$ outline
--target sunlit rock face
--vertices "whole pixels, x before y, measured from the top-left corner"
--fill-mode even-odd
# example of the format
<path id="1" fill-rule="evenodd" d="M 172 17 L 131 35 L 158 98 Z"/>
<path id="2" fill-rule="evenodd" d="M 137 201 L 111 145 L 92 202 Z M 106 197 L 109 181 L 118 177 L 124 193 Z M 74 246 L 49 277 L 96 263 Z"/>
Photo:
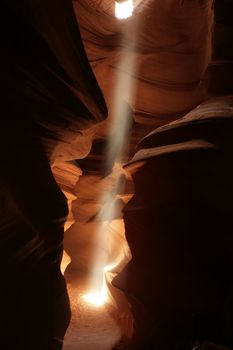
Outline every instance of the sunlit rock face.
<path id="1" fill-rule="evenodd" d="M 198 104 L 203 98 L 205 89 L 202 80 L 211 55 L 211 33 L 213 22 L 213 10 L 211 1 L 193 2 L 178 2 L 174 1 L 156 2 L 138 2 L 132 17 L 121 21 L 115 17 L 113 9 L 114 1 L 74 1 L 74 7 L 87 54 L 98 81 L 103 91 L 109 110 L 108 122 L 97 131 L 98 136 L 107 138 L 110 126 L 115 117 L 120 119 L 115 110 L 115 104 L 122 104 L 125 99 L 134 111 L 134 122 L 129 140 L 131 156 L 135 153 L 135 146 L 142 137 L 155 128 L 181 116 Z M 65 240 L 73 260 L 69 266 L 89 268 L 95 246 L 92 239 L 98 230 L 96 219 L 101 208 L 101 191 L 105 192 L 107 181 L 102 180 L 99 174 L 86 173 L 77 185 L 77 199 L 73 204 L 73 212 L 77 213 L 76 224 L 66 233 Z M 76 249 L 80 251 L 79 255 L 75 256 Z M 127 93 L 130 88 L 132 93 Z"/>
<path id="2" fill-rule="evenodd" d="M 72 211 L 72 204 L 73 202 L 76 198 L 75 187 L 82 173 L 81 169 L 77 166 L 71 163 L 65 162 L 61 162 L 61 161 L 54 165 L 52 167 L 52 171 L 56 181 L 66 197 L 69 209 L 69 211 L 65 224 L 65 230 L 66 230 L 73 224 L 75 219 L 74 218 Z"/>
<path id="3" fill-rule="evenodd" d="M 126 237 L 132 252 L 132 260 L 113 282 L 116 286 L 134 295 L 148 307 L 160 305 L 175 307 L 186 312 L 194 309 L 203 310 L 205 305 L 211 308 L 217 301 L 221 284 L 216 281 L 206 259 L 209 242 L 215 235 L 212 252 L 208 255 L 212 264 L 218 266 L 218 230 L 227 231 L 232 208 L 230 205 L 224 215 L 221 211 L 221 204 L 225 198 L 228 204 L 232 191 L 231 179 L 232 167 L 228 164 L 233 151 L 229 135 L 232 127 L 232 97 L 217 98 L 212 96 L 232 94 L 231 81 L 227 81 L 226 71 L 232 71 L 231 62 L 211 62 L 213 13 L 212 1 L 186 2 L 152 2 L 138 8 L 131 19 L 120 23 L 110 11 L 102 11 L 102 5 L 97 11 L 86 2 L 76 1 L 75 6 L 77 16 L 81 24 L 83 37 L 88 55 L 108 103 L 111 119 L 113 94 L 109 87 L 113 87 L 119 76 L 128 75 L 137 87 L 137 92 L 134 101 L 128 101 L 135 111 L 135 121 L 130 142 L 136 144 L 146 134 L 154 128 L 154 133 L 142 140 L 132 161 L 126 167 L 132 175 L 135 183 L 135 195 L 124 208 L 124 216 L 126 231 Z M 218 155 L 218 149 L 227 153 L 225 146 L 230 148 L 224 164 L 230 173 L 222 173 Z M 221 240 L 221 254 L 231 261 L 231 249 Z M 88 243 L 78 237 L 75 244 L 91 248 L 90 231 L 86 236 Z M 212 218 L 212 203 L 215 207 L 216 216 L 209 225 Z M 215 195 L 215 189 L 219 179 L 221 190 Z M 89 259 L 84 256 L 80 259 L 89 267 Z M 123 55 L 127 56 L 124 67 L 120 63 Z M 216 58 L 221 52 L 221 45 L 218 41 L 218 54 L 214 52 Z M 201 261 L 192 260 L 197 251 Z M 190 212 L 198 212 L 200 222 Z M 184 115 L 182 120 L 169 124 L 174 119 L 178 119 Z M 137 63 L 132 75 L 132 65 L 135 63 L 134 58 Z M 224 134 L 228 137 L 228 140 L 224 147 Z M 81 266 L 81 262 L 76 259 L 77 266 Z M 159 125 L 165 125 L 160 129 L 155 129 Z M 191 235 L 186 239 L 187 231 Z M 226 135 L 224 129 L 230 130 Z M 167 158 L 175 160 L 167 162 Z M 207 233 L 203 242 L 202 237 Z M 201 102 L 201 106 L 194 109 Z M 133 316 L 137 317 L 137 310 Z M 125 96 L 122 92 L 122 101 Z"/>
<path id="4" fill-rule="evenodd" d="M 109 91 L 109 85 L 113 86 L 121 74 L 132 74 L 131 69 L 132 61 L 129 56 L 133 55 L 136 62 L 137 68 L 131 77 L 137 88 L 136 98 L 134 102 L 130 101 L 137 116 L 156 126 L 168 120 L 174 118 L 174 114 L 178 115 L 183 113 L 198 104 L 203 97 L 204 89 L 202 82 L 203 75 L 211 55 L 211 36 L 213 21 L 212 1 L 196 2 L 185 2 L 167 1 L 159 2 L 153 1 L 143 2 L 136 7 L 133 16 L 124 22 L 119 21 L 113 16 L 106 14 L 100 5 L 98 10 L 88 2 L 76 1 L 74 4 L 88 56 L 98 80 L 103 90 L 106 100 L 111 108 L 114 88 Z M 119 62 L 125 54 L 129 60 L 123 68 L 119 69 Z"/>
<path id="5" fill-rule="evenodd" d="M 173 186 L 175 179 L 178 186 L 193 178 L 192 167 L 200 158 L 191 159 L 179 168 L 179 173 L 158 189 L 159 181 L 167 179 L 162 170 L 157 184 L 155 179 L 158 175 L 156 157 L 174 152 L 191 151 L 205 151 L 223 154 L 228 146 L 224 163 L 217 162 L 218 167 L 206 168 L 208 163 L 202 162 L 206 182 L 195 193 L 195 202 L 199 204 L 204 192 L 206 201 L 213 200 L 217 214 L 211 224 L 214 230 L 227 232 L 227 224 L 231 224 L 229 207 L 218 215 L 224 203 L 231 203 L 232 186 L 231 182 L 232 174 L 227 162 L 228 156 L 232 158 L 230 137 L 224 137 L 232 116 L 232 97 L 227 97 L 205 101 L 199 108 L 191 110 L 204 100 L 206 91 L 209 97 L 232 95 L 232 83 L 229 79 L 232 68 L 232 30 L 228 5 L 216 18 L 214 49 L 214 61 L 210 65 L 213 18 L 212 1 L 151 1 L 135 2 L 134 14 L 128 19 L 120 20 L 115 17 L 114 1 L 100 0 L 77 0 L 74 5 L 86 51 L 109 108 L 109 119 L 93 129 L 93 125 L 106 118 L 106 107 L 101 93 L 85 56 L 80 38 L 72 27 L 67 37 L 65 16 L 56 1 L 47 3 L 43 25 L 38 27 L 36 22 L 29 16 L 28 23 L 39 32 L 45 42 L 39 46 L 43 53 L 43 70 L 36 50 L 29 59 L 28 53 L 36 42 L 33 37 L 24 52 L 19 44 L 20 54 L 25 54 L 22 70 L 12 72 L 7 65 L 2 71 L 7 83 L 2 100 L 5 111 L 14 112 L 15 119 L 14 130 L 10 123 L 3 131 L 0 143 L 2 152 L 1 165 L 1 197 L 6 202 L 1 207 L 1 232 L 4 239 L 10 233 L 12 240 L 4 240 L 2 259 L 9 258 L 8 252 L 14 253 L 14 238 L 19 234 L 22 239 L 32 238 L 30 245 L 16 246 L 17 260 L 20 252 L 32 254 L 45 250 L 40 235 L 46 225 L 51 229 L 49 218 L 60 218 L 63 225 L 67 209 L 62 190 L 68 201 L 69 215 L 65 224 L 65 249 L 70 256 L 64 255 L 62 271 L 66 274 L 68 282 L 82 270 L 86 276 L 106 270 L 106 280 L 112 293 L 116 292 L 111 284 L 112 279 L 131 258 L 130 250 L 125 238 L 125 231 L 132 253 L 130 275 L 119 275 L 117 286 L 145 299 L 153 305 L 156 294 L 161 302 L 167 303 L 172 291 L 178 295 L 183 306 L 188 304 L 187 297 L 195 292 L 194 298 L 199 297 L 204 283 L 196 285 L 190 278 L 193 273 L 188 273 L 189 293 L 181 292 L 157 269 L 158 283 L 150 278 L 154 270 L 154 254 L 151 237 L 162 216 L 157 216 L 170 194 L 178 195 Z M 99 150 L 82 162 L 77 160 L 88 156 L 94 136 L 104 141 L 108 136 L 113 117 L 117 114 L 114 105 L 126 101 L 134 112 L 134 124 L 128 133 L 130 153 L 139 167 L 123 175 L 127 185 L 123 194 L 118 192 L 118 179 L 106 178 L 102 166 L 107 152 Z M 180 130 L 182 122 L 187 125 L 210 118 L 210 128 L 221 117 L 226 118 L 221 141 L 215 143 L 211 140 L 199 140 L 181 143 L 179 137 L 175 145 L 166 138 L 161 140 L 160 135 L 167 130 Z M 171 247 L 171 255 L 156 242 L 158 267 L 163 251 L 162 261 L 165 273 L 169 271 L 167 261 L 173 269 L 185 265 L 188 271 L 198 273 L 189 257 L 195 256 L 201 239 L 194 242 L 197 249 L 186 241 L 182 241 L 184 225 L 178 234 L 182 246 L 187 245 L 192 248 L 187 261 L 181 248 L 180 261 L 174 265 L 170 257 L 176 258 L 176 253 Z M 205 260 L 209 246 L 206 240 L 198 268 L 206 278 L 212 278 L 210 286 L 206 286 L 202 301 L 213 305 L 215 296 L 211 294 L 211 290 L 220 291 L 219 284 L 215 284 L 212 266 L 202 270 L 201 262 L 208 265 Z M 215 264 L 217 255 L 230 262 L 226 270 L 231 277 L 231 236 L 226 234 L 227 246 L 215 239 L 215 247 L 211 251 L 211 261 Z M 163 212 L 173 214 L 173 221 L 166 217 L 166 224 L 172 232 L 180 216 L 187 225 L 187 216 L 176 208 L 177 217 L 170 207 Z M 20 84 L 26 79 L 16 80 L 15 72 L 22 78 L 25 71 L 31 76 L 36 73 L 32 85 L 34 89 L 22 89 Z M 2 264 L 8 290 L 13 290 L 14 302 L 18 300 L 17 285 Z M 101 216 L 105 192 L 112 194 L 111 201 L 107 203 L 110 210 L 116 203 L 116 212 L 109 210 L 106 223 L 106 216 Z M 39 127 L 37 145 L 25 118 L 25 112 Z M 156 131 L 144 140 L 142 138 L 156 128 L 184 116 L 188 112 L 183 120 Z M 28 284 L 28 297 L 41 296 L 41 286 L 34 274 L 38 288 L 30 295 L 31 279 Z M 131 174 L 134 178 L 136 195 L 124 209 L 125 225 L 122 218 L 121 209 L 130 199 L 134 192 Z M 47 38 L 47 32 L 51 17 L 55 22 L 55 27 Z M 21 313 L 29 320 L 23 307 L 15 324 L 21 324 Z M 138 214 L 139 204 L 148 205 L 142 215 Z M 22 102 L 25 97 L 30 99 L 29 109 L 25 109 Z M 30 98 L 35 98 L 35 89 L 40 95 L 36 105 Z M 37 114 L 37 107 L 41 111 L 41 100 L 46 101 L 41 114 Z M 178 279 L 184 280 L 184 271 L 179 270 Z M 48 292 L 51 274 L 47 280 L 45 299 Z M 62 239 L 63 227 L 59 227 L 60 247 Z M 188 211 L 187 207 L 184 197 L 178 199 Z M 28 310 L 38 325 L 43 324 Z M 142 248 L 152 252 L 146 258 Z M 59 16 L 49 17 L 47 9 Z M 129 311 L 126 301 L 119 303 Z M 200 232 L 196 220 L 193 229 Z M 168 175 L 176 175 L 173 167 Z M 67 322 L 69 317 L 68 306 L 66 302 Z M 143 278 L 151 283 L 141 284 Z M 15 54 L 10 56 L 11 60 L 18 58 Z M 39 8 L 46 2 L 37 2 Z M 36 10 L 33 17 L 39 21 Z M 226 6 L 231 2 L 221 0 Z M 208 232 L 208 222 L 203 218 Z M 28 112 L 36 110 L 35 116 Z M 63 43 L 59 43 L 58 38 L 63 38 Z M 97 251 L 100 260 L 95 260 Z M 229 170 L 225 178 L 224 169 Z M 11 316 L 15 310 L 13 302 Z M 47 48 L 52 51 L 46 56 Z M 221 1 L 216 1 L 219 9 Z M 215 196 L 215 188 L 220 189 Z M 134 147 L 140 142 L 139 149 Z M 159 211 L 154 215 L 155 207 Z M 13 52 L 18 49 L 13 45 Z"/>

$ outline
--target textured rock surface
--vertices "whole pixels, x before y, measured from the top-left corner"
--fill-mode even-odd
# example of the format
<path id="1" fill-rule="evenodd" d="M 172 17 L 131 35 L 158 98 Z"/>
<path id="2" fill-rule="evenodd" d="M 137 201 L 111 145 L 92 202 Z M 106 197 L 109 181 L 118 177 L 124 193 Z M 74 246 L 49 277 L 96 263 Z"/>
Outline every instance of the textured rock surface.
<path id="1" fill-rule="evenodd" d="M 121 331 L 106 309 L 102 309 L 97 320 L 98 312 L 84 304 L 81 297 L 96 249 L 103 252 L 101 264 L 110 263 L 120 257 L 129 261 L 130 255 L 124 236 L 124 229 L 121 217 L 121 208 L 130 198 L 133 192 L 132 180 L 128 178 L 125 196 L 120 193 L 118 179 L 104 177 L 119 156 L 124 161 L 135 153 L 135 148 L 139 141 L 152 130 L 179 118 L 191 111 L 184 119 L 188 124 L 201 111 L 206 115 L 218 118 L 232 113 L 232 104 L 229 98 L 213 100 L 192 111 L 201 102 L 207 97 L 232 94 L 232 36 L 232 25 L 231 20 L 232 0 L 216 0 L 216 24 L 214 30 L 214 59 L 209 66 L 212 54 L 213 0 L 172 0 L 140 2 L 132 18 L 119 22 L 113 15 L 113 0 L 78 0 L 73 3 L 87 55 L 107 103 L 109 114 L 107 121 L 103 121 L 106 116 L 106 106 L 85 54 L 71 6 L 66 0 L 25 2 L 3 1 L 1 5 L 1 59 L 2 109 L 6 117 L 2 123 L 0 143 L 1 155 L 1 237 L 2 269 L 7 286 L 11 291 L 15 287 L 6 272 L 5 264 L 11 255 L 16 258 L 19 280 L 21 273 L 18 262 L 31 255 L 39 259 L 48 253 L 44 238 L 45 233 L 52 241 L 55 230 L 59 236 L 56 248 L 61 249 L 62 229 L 66 208 L 61 189 L 68 199 L 69 213 L 66 225 L 65 246 L 71 257 L 66 273 L 73 313 L 72 321 L 66 337 L 65 350 L 109 349 L 120 336 Z M 167 138 L 159 148 L 154 144 L 161 129 L 145 140 L 151 144 L 144 149 L 144 139 L 140 145 L 141 149 L 136 153 L 136 162 L 160 154 L 177 150 L 177 144 L 166 144 Z M 111 221 L 102 235 L 106 241 L 100 243 L 95 234 L 104 219 Z M 190 144 L 180 145 L 179 149 L 212 146 L 208 139 L 205 143 L 191 140 Z M 130 137 L 130 141 L 120 144 L 116 142 L 113 152 L 109 146 L 117 132 L 124 139 Z M 125 131 L 117 127 L 125 124 L 125 102 L 129 105 L 128 114 L 133 115 L 134 123 L 130 119 Z M 121 317 L 122 307 L 128 304 L 115 292 L 119 310 L 116 319 Z M 83 160 L 90 150 L 93 136 L 97 139 L 88 157 Z M 115 274 L 122 269 L 122 264 L 117 264 L 113 270 Z M 31 301 L 38 293 L 38 288 L 29 296 Z M 49 260 L 54 252 L 49 241 Z M 17 287 L 13 295 L 17 307 Z M 103 212 L 104 197 L 109 197 Z M 106 233 L 112 236 L 110 241 L 106 239 Z M 142 190 L 141 199 L 147 194 Z M 133 238 L 131 245 L 138 244 Z M 6 30 L 10 36 L 6 41 Z M 28 294 L 32 286 L 28 283 Z M 92 125 L 102 121 L 98 126 Z M 53 174 L 59 186 L 54 181 Z"/>
<path id="2" fill-rule="evenodd" d="M 194 107 L 208 95 L 225 94 L 231 91 L 231 82 L 227 77 L 226 71 L 231 71 L 231 62 L 213 61 L 209 67 L 212 51 L 211 47 L 213 24 L 213 5 L 211 1 L 166 1 L 162 3 L 152 2 L 145 6 L 138 7 L 133 18 L 120 23 L 113 17 L 113 9 L 110 2 L 104 1 L 95 2 L 89 1 L 76 1 L 75 6 L 77 17 L 80 23 L 87 53 L 98 80 L 103 90 L 110 112 L 109 121 L 112 117 L 114 93 L 109 87 L 114 85 L 121 75 L 128 75 L 137 86 L 135 101 L 127 100 L 133 109 L 135 122 L 133 126 L 130 141 L 132 149 L 143 136 L 156 127 L 179 118 Z M 209 116 L 210 118 L 231 116 L 230 100 L 220 98 L 206 104 L 191 112 L 183 120 L 189 124 L 198 113 L 200 119 Z M 139 160 L 178 151 L 179 147 L 166 144 L 167 138 L 162 147 L 155 147 L 153 135 L 146 139 L 147 145 L 143 150 L 143 141 L 133 161 L 141 165 Z M 142 248 L 144 243 L 145 231 L 141 225 L 140 218 L 136 216 L 131 224 L 133 228 L 129 233 L 130 246 L 134 249 L 135 245 Z M 151 273 L 150 268 L 135 271 L 139 287 L 145 292 L 151 288 L 147 286 Z M 218 58 L 216 48 L 221 53 L 222 48 L 221 43 L 227 43 L 226 35 L 220 24 L 215 30 L 214 58 Z M 198 140 L 180 146 L 180 151 L 208 147 L 208 142 Z M 137 68 L 133 73 L 130 66 L 133 62 L 132 57 L 137 60 Z M 83 206 L 86 213 L 91 212 L 90 202 Z M 139 196 L 142 200 L 147 193 L 142 187 Z M 87 184 L 86 192 L 88 192 L 88 178 L 83 177 L 83 184 Z M 128 59 L 122 67 L 121 60 L 125 55 Z M 145 278 L 144 284 L 138 276 L 141 272 Z M 98 210 L 98 205 L 94 203 L 92 198 L 92 207 Z M 126 98 L 123 90 L 119 101 Z M 96 181 L 92 176 L 91 188 Z M 101 128 L 100 135 L 105 136 L 105 132 Z M 140 237 L 134 237 L 139 229 Z M 150 223 L 150 214 L 145 220 Z M 222 54 L 221 59 L 228 59 Z M 150 149 L 148 141 L 154 148 Z M 148 185 L 145 179 L 144 188 Z M 155 282 L 155 296 L 157 287 Z M 146 269 L 149 275 L 144 274 Z M 88 231 L 88 225 L 84 229 Z M 81 266 L 80 261 L 77 265 Z"/>

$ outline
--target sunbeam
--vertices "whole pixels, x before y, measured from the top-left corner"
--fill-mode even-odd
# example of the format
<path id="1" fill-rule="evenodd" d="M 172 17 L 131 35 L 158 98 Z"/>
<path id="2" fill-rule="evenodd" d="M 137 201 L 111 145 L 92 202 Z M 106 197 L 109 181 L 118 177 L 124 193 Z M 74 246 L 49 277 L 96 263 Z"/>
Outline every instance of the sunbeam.
<path id="1" fill-rule="evenodd" d="M 126 150 L 130 135 L 130 131 L 132 124 L 132 117 L 135 97 L 137 87 L 133 78 L 138 68 L 135 59 L 136 42 L 131 41 L 127 46 L 123 46 L 118 65 L 116 69 L 118 73 L 114 86 L 111 103 L 112 109 L 111 122 L 111 129 L 109 133 L 108 148 L 105 165 L 107 170 L 113 169 L 111 175 L 114 179 L 111 192 L 103 193 L 101 200 L 102 204 L 102 209 L 99 213 L 98 218 L 99 226 L 97 230 L 96 241 L 96 250 L 93 262 L 93 269 L 90 286 L 90 290 L 84 297 L 88 302 L 97 305 L 102 305 L 106 302 L 109 301 L 105 275 L 111 266 L 115 267 L 117 261 L 109 261 L 108 251 L 107 247 L 111 238 L 111 230 L 110 226 L 113 218 L 117 216 L 118 208 L 116 198 L 122 185 L 123 172 L 122 165 L 127 158 Z M 97 248 L 105 246 L 105 250 Z M 119 262 L 123 257 L 115 259 Z M 131 4 L 132 7 L 132 1 L 126 1 Z"/>

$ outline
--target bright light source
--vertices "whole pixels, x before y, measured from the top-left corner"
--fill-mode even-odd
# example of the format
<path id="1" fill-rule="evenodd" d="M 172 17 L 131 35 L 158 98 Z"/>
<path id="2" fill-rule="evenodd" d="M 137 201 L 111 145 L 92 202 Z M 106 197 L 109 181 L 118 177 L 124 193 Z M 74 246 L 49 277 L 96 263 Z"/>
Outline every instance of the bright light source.
<path id="1" fill-rule="evenodd" d="M 132 16 L 134 8 L 133 5 L 133 0 L 127 0 L 123 1 L 117 0 L 115 2 L 115 16 L 120 19 L 125 19 L 131 16 Z"/>
<path id="2" fill-rule="evenodd" d="M 104 282 L 102 289 L 101 290 L 96 292 L 90 293 L 83 295 L 83 300 L 84 298 L 88 303 L 98 307 L 101 306 L 103 306 L 108 300 L 108 295 L 106 285 Z"/>
<path id="3" fill-rule="evenodd" d="M 101 293 L 89 293 L 91 294 L 87 294 L 82 297 L 87 301 L 87 302 L 96 306 L 101 306 L 105 303 L 105 299 L 102 295 Z"/>

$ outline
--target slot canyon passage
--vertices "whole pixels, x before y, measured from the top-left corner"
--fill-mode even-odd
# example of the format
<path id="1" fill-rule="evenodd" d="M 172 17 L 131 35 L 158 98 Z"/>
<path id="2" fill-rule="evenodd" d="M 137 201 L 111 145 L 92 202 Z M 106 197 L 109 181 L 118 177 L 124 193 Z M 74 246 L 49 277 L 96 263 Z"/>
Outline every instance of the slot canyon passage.
<path id="1" fill-rule="evenodd" d="M 2 0 L 0 6 L 1 65 L 0 206 L 1 287 L 0 292 L 0 348 L 6 350 L 20 349 L 29 350 L 233 350 L 233 175 L 233 0 L 60 0 Z"/>

